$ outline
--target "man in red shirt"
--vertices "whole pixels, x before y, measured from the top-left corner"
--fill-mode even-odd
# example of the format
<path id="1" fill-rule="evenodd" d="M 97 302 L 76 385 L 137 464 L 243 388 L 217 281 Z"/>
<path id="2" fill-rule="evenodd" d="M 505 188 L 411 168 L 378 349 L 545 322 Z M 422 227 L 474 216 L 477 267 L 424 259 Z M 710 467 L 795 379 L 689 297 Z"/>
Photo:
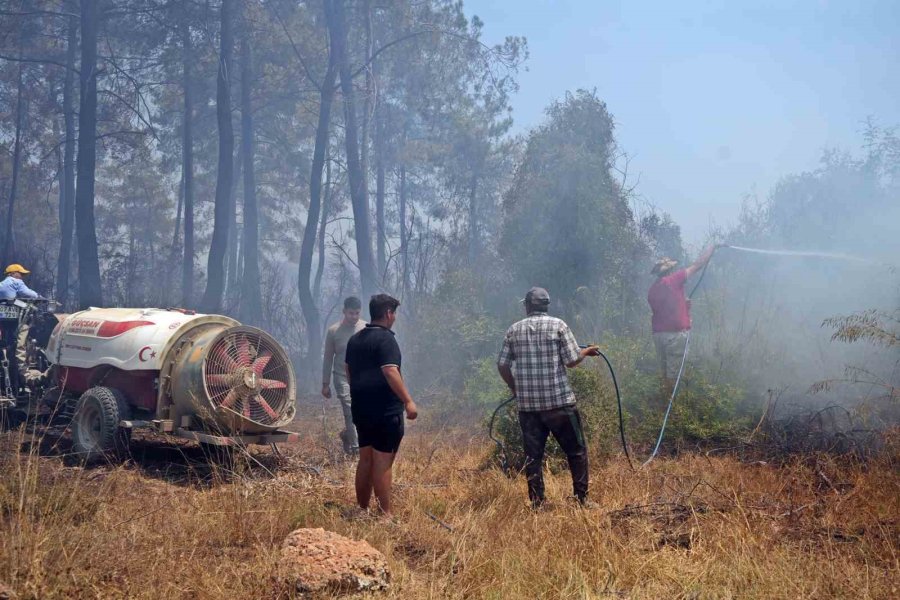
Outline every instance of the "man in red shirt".
<path id="1" fill-rule="evenodd" d="M 703 268 L 709 261 L 716 247 L 710 245 L 695 262 L 686 268 L 677 269 L 678 264 L 676 260 L 666 257 L 657 261 L 651 273 L 658 278 L 651 286 L 648 293 L 648 301 L 652 310 L 652 326 L 653 336 L 661 371 L 665 380 L 667 389 L 671 390 L 680 369 L 691 325 L 690 302 L 685 293 L 685 285 L 688 278 Z"/>

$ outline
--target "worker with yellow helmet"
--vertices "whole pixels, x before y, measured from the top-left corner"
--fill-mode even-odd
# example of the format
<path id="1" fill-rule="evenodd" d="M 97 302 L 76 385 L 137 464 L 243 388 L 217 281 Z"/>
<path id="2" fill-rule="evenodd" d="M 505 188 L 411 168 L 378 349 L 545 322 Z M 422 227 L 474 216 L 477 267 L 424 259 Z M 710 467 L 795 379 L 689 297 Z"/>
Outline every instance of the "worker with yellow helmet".
<path id="1" fill-rule="evenodd" d="M 31 273 L 20 264 L 11 264 L 5 269 L 6 278 L 0 284 L 0 300 L 13 300 L 17 298 L 24 298 L 35 299 L 41 297 L 38 293 L 28 287 L 23 280 L 24 275 Z"/>
<path id="2" fill-rule="evenodd" d="M 2 377 L 4 383 L 0 391 L 0 397 L 16 396 L 20 381 L 26 384 L 36 384 L 46 379 L 46 374 L 34 369 L 29 369 L 26 360 L 26 348 L 29 332 L 29 324 L 20 320 L 0 319 L 0 356 L 4 362 Z M 6 277 L 0 284 L 0 302 L 4 301 L 8 302 L 18 299 L 43 299 L 40 295 L 25 284 L 23 277 L 31 273 L 20 264 L 10 264 L 5 271 Z"/>

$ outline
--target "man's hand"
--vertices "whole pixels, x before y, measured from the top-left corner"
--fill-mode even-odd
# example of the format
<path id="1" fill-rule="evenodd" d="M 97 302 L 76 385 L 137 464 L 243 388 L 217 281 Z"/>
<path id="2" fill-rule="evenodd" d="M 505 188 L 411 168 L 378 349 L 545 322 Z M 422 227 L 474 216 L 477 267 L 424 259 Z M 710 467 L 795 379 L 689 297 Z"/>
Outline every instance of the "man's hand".
<path id="1" fill-rule="evenodd" d="M 704 267 L 710 260 L 718 245 L 711 245 L 700 255 L 696 261 L 685 269 L 688 277 L 690 277 Z"/>
<path id="2" fill-rule="evenodd" d="M 418 412 L 417 407 L 414 401 L 410 400 L 406 405 L 405 403 L 406 418 L 409 420 L 414 420 L 418 417 Z"/>
<path id="3" fill-rule="evenodd" d="M 407 419 L 414 420 L 418 415 L 418 410 L 403 380 L 402 376 L 398 367 L 394 365 L 387 365 L 382 367 L 382 371 L 391 389 L 403 403 L 406 413 Z"/>
<path id="4" fill-rule="evenodd" d="M 321 393 L 324 398 L 329 399 L 331 398 L 331 393 L 330 386 L 327 384 L 323 384 L 322 388 Z"/>
<path id="5" fill-rule="evenodd" d="M 581 350 L 581 357 L 597 356 L 601 355 L 600 354 L 600 350 L 598 346 L 594 345 L 589 345 Z"/>
<path id="6" fill-rule="evenodd" d="M 600 356 L 600 351 L 598 345 L 588 345 L 581 348 L 579 352 L 578 357 L 575 361 L 566 364 L 566 367 L 571 369 L 576 367 L 586 358 L 590 356 Z"/>

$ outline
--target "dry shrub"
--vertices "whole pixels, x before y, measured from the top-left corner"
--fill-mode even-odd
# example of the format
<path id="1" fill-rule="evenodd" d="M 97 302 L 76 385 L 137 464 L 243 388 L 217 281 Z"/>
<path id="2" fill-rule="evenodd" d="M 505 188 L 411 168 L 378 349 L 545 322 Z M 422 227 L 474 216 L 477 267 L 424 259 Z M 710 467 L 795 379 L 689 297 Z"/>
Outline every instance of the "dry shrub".
<path id="1" fill-rule="evenodd" d="M 351 518 L 353 464 L 329 461 L 322 435 L 320 422 L 310 408 L 298 427 L 308 438 L 279 461 L 266 449 L 238 459 L 232 471 L 207 468 L 196 448 L 164 446 L 158 440 L 137 440 L 131 462 L 86 469 L 70 466 L 46 444 L 29 444 L 28 433 L 4 433 L 0 469 L 0 581 L 25 598 L 291 598 L 294 590 L 275 577 L 278 547 L 289 531 L 300 526 L 321 527 L 367 541 L 386 554 L 395 578 L 385 598 L 888 598 L 897 596 L 899 487 L 895 452 L 862 464 L 825 455 L 798 457 L 782 464 L 742 463 L 730 456 L 683 455 L 632 473 L 620 458 L 592 462 L 592 495 L 601 509 L 583 512 L 564 500 L 571 490 L 568 472 L 547 473 L 547 491 L 553 507 L 537 514 L 527 507 L 524 477 L 508 479 L 498 469 L 483 469 L 490 448 L 482 431 L 431 428 L 427 423 L 413 423 L 395 469 L 397 523 Z M 328 422 L 339 423 L 336 410 Z"/>

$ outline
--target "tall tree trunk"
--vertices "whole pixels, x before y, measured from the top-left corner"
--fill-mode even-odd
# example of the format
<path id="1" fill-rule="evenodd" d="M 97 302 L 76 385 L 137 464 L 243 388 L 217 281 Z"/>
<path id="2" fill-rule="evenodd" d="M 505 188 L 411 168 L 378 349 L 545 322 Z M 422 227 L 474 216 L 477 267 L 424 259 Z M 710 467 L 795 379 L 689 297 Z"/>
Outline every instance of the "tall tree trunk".
<path id="1" fill-rule="evenodd" d="M 232 49 L 233 43 L 232 20 L 234 0 L 222 0 L 221 17 L 220 49 L 217 82 L 217 120 L 219 139 L 217 181 L 216 186 L 213 230 L 208 259 L 207 274 L 207 284 L 200 308 L 207 313 L 221 313 L 225 274 L 225 257 L 228 249 L 229 207 L 233 174 L 234 133 L 231 118 L 231 109 L 230 86 L 232 70 Z"/>
<path id="2" fill-rule="evenodd" d="M 137 255 L 136 251 L 135 228 L 133 222 L 128 229 L 129 241 L 126 265 L 125 300 L 127 306 L 132 306 L 136 304 L 134 288 L 135 287 Z M 132 205 L 132 211 L 136 213 L 136 206 Z"/>
<path id="3" fill-rule="evenodd" d="M 372 57 L 373 48 L 371 0 L 363 0 L 362 6 L 364 29 L 364 45 L 365 83 L 361 120 L 359 152 L 360 158 L 360 166 L 364 180 L 367 202 L 368 202 L 369 155 L 370 121 L 372 110 L 375 103 L 374 92 L 374 77 L 373 66 L 370 62 Z"/>
<path id="4" fill-rule="evenodd" d="M 371 0 L 366 0 L 364 5 L 366 34 L 366 50 L 365 59 L 369 66 L 366 73 L 366 103 L 364 113 L 365 120 L 363 124 L 362 160 L 363 172 L 367 174 L 368 162 L 367 155 L 369 126 L 368 121 L 370 113 L 375 122 L 373 135 L 376 177 L 375 209 L 376 223 L 376 254 L 379 282 L 383 285 L 385 280 L 387 263 L 386 250 L 385 211 L 385 169 L 383 157 L 384 112 L 377 93 L 377 62 L 373 58 L 374 37 L 372 30 L 372 11 Z"/>
<path id="5" fill-rule="evenodd" d="M 184 307 L 192 307 L 194 294 L 194 267 L 195 251 L 194 228 L 194 194 L 193 149 L 193 84 L 192 77 L 193 55 L 191 35 L 187 8 L 189 0 L 185 0 L 181 26 L 183 74 L 183 105 L 182 168 L 184 211 L 184 233 L 182 279 L 182 298 L 181 302 Z"/>
<path id="6" fill-rule="evenodd" d="M 404 300 L 408 299 L 409 285 L 409 261 L 407 225 L 407 174 L 405 166 L 401 166 L 399 176 L 399 214 L 400 236 L 400 255 L 402 263 L 401 286 Z"/>
<path id="7" fill-rule="evenodd" d="M 16 119 L 10 193 L 9 194 L 3 252 L 2 264 L 5 265 L 9 263 L 15 248 L 13 224 L 15 203 L 18 189 L 18 181 L 20 168 L 21 146 L 21 139 L 24 122 L 25 105 L 23 96 L 24 78 L 24 63 L 20 62 L 18 68 L 16 103 Z"/>
<path id="8" fill-rule="evenodd" d="M 176 264 L 180 253 L 180 237 L 182 225 L 182 219 L 184 204 L 184 173 L 179 184 L 175 224 L 173 230 L 173 235 L 169 253 L 169 264 Z M 167 306 L 172 305 L 174 280 L 174 269 L 169 268 L 165 270 L 166 286 L 161 292 L 164 301 L 161 303 Z"/>
<path id="9" fill-rule="evenodd" d="M 332 171 L 329 158 L 326 152 L 325 165 L 325 180 L 322 192 L 321 212 L 319 222 L 319 229 L 317 237 L 318 250 L 317 265 L 314 281 L 313 292 L 313 297 L 317 299 L 321 298 L 321 284 L 326 262 L 326 239 L 325 241 L 327 222 L 328 216 L 330 212 L 332 193 Z"/>
<path id="10" fill-rule="evenodd" d="M 243 23 L 243 31 L 241 47 L 241 125 L 243 164 L 243 268 L 241 279 L 240 310 L 241 320 L 244 324 L 257 325 L 261 322 L 262 305 L 258 250 L 258 210 L 255 183 L 254 161 L 255 155 L 251 96 L 252 80 L 252 63 L 249 24 L 245 16 Z"/>
<path id="11" fill-rule="evenodd" d="M 385 175 L 384 152 L 385 123 L 386 115 L 384 106 L 380 104 L 376 106 L 375 120 L 376 119 L 374 142 L 374 146 L 376 169 L 376 205 L 375 209 L 376 217 L 376 249 L 377 263 L 382 283 L 386 276 L 387 262 L 386 249 L 387 243 L 385 213 Z"/>
<path id="12" fill-rule="evenodd" d="M 178 197 L 176 209 L 176 219 L 173 231 L 173 235 L 171 247 L 173 257 L 177 257 L 180 246 L 180 237 L 182 228 L 182 224 L 184 203 L 184 179 L 183 174 L 178 189 Z"/>
<path id="13" fill-rule="evenodd" d="M 62 202 L 60 220 L 60 247 L 57 266 L 56 296 L 66 310 L 69 306 L 70 291 L 69 287 L 72 246 L 75 222 L 75 146 L 76 140 L 74 98 L 74 80 L 78 22 L 77 17 L 72 16 L 68 18 L 67 37 L 66 68 L 63 91 L 63 110 L 65 126 L 65 136 L 63 158 L 63 183 L 61 187 Z"/>
<path id="14" fill-rule="evenodd" d="M 54 150 L 57 160 L 57 174 L 58 198 L 58 221 L 61 228 L 66 209 L 65 180 L 63 152 L 58 145 Z M 58 135 L 57 129 L 58 125 L 54 125 L 54 133 Z M 59 298 L 58 293 L 56 298 Z"/>
<path id="15" fill-rule="evenodd" d="M 81 32 L 80 93 L 78 124 L 77 182 L 75 200 L 76 231 L 79 268 L 79 307 L 84 308 L 103 305 L 102 290 L 94 212 L 96 152 L 97 98 L 97 32 L 99 21 L 97 2 L 83 1 L 81 5 Z"/>
<path id="16" fill-rule="evenodd" d="M 154 286 L 149 279 L 154 277 L 159 272 L 154 269 L 160 263 L 157 261 L 156 238 L 155 233 L 151 227 L 145 227 L 143 230 L 145 247 L 141 252 L 142 263 L 150 266 L 144 271 L 143 282 L 141 289 L 141 297 L 150 299 L 154 306 L 163 306 L 168 305 L 168 297 L 169 289 L 160 289 L 159 286 Z M 150 197 L 146 197 L 146 223 L 152 223 L 155 209 Z"/>
<path id="17" fill-rule="evenodd" d="M 229 234 L 227 255 L 225 261 L 226 268 L 225 287 L 225 305 L 229 306 L 229 301 L 238 302 L 240 289 L 235 285 L 239 278 L 239 261 L 241 233 L 237 226 L 237 191 L 243 172 L 243 164 L 242 160 L 243 152 L 241 144 L 237 144 L 233 162 L 232 177 L 232 184 L 229 199 Z"/>
<path id="18" fill-rule="evenodd" d="M 316 230 L 321 209 L 322 177 L 329 142 L 330 114 L 335 91 L 335 84 L 337 73 L 338 40 L 332 31 L 329 44 L 328 66 L 320 92 L 320 102 L 313 157 L 309 182 L 310 190 L 310 199 L 301 247 L 298 272 L 298 295 L 307 329 L 309 367 L 314 377 L 321 354 L 322 335 L 321 319 L 317 304 L 318 298 L 311 293 L 310 282 L 312 260 L 316 237 Z M 333 0 L 323 0 L 327 22 L 333 21 Z"/>
<path id="19" fill-rule="evenodd" d="M 369 222 L 369 207 L 365 173 L 361 170 L 355 97 L 347 47 L 347 35 L 344 0 L 334 0 L 331 17 L 328 21 L 332 37 L 336 42 L 335 47 L 338 61 L 344 112 L 346 157 L 351 200 L 353 212 L 358 263 L 363 299 L 375 292 L 377 288 L 376 268 L 372 248 L 371 234 Z"/>

